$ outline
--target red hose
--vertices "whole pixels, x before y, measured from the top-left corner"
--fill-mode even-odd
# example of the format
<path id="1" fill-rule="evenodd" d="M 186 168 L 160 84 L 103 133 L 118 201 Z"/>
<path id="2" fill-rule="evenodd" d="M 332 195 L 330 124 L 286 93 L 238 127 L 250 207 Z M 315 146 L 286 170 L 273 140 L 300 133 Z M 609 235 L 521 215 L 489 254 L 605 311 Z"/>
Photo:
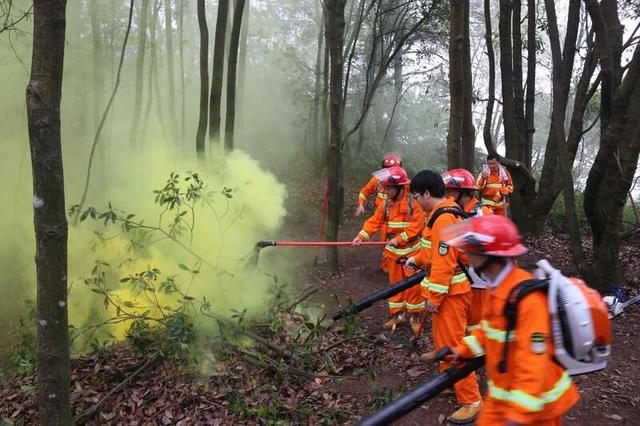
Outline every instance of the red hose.
<path id="1" fill-rule="evenodd" d="M 309 247 L 336 246 L 351 246 L 353 242 L 347 241 L 340 241 L 336 242 L 328 241 L 262 241 L 258 242 L 258 247 L 279 246 L 286 246 Z M 378 246 L 385 245 L 388 243 L 385 241 L 365 241 L 357 244 L 354 246 Z"/>

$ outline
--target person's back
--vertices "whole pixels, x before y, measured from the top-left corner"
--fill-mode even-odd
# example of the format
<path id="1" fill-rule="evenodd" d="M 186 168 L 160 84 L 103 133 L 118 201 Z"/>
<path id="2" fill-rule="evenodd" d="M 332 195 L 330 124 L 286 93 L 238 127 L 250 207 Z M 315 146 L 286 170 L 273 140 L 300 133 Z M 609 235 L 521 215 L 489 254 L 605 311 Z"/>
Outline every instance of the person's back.
<path id="1" fill-rule="evenodd" d="M 457 228 L 450 228 L 447 232 L 447 241 L 453 246 L 459 247 L 467 252 L 470 265 L 484 277 L 488 287 L 489 298 L 483 309 L 481 327 L 463 338 L 463 344 L 453 348 L 456 358 L 470 358 L 484 355 L 488 381 L 488 395 L 476 423 L 481 426 L 512 424 L 559 425 L 563 414 L 577 402 L 579 395 L 567 371 L 555 359 L 547 297 L 544 292 L 532 292 L 518 302 L 515 328 L 509 329 L 504 311 L 511 291 L 520 284 L 534 278 L 531 273 L 513 264 L 512 258 L 525 254 L 528 250 L 520 244 L 520 237 L 515 226 L 509 219 L 494 215 L 472 218 Z"/>

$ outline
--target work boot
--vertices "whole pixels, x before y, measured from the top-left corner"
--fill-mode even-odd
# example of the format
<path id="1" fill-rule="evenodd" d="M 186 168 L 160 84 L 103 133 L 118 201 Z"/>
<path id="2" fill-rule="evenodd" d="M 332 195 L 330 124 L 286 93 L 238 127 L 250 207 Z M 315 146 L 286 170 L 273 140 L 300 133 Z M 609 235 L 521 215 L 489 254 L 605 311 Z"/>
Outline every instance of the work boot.
<path id="1" fill-rule="evenodd" d="M 463 405 L 456 411 L 451 415 L 447 419 L 449 423 L 459 425 L 469 424 L 475 421 L 479 413 L 482 406 L 482 400 L 481 400 L 474 403 L 470 404 Z"/>
<path id="2" fill-rule="evenodd" d="M 420 359 L 426 362 L 434 362 L 436 354 L 436 353 L 435 349 L 434 351 L 427 352 L 421 355 L 420 354 Z"/>
<path id="3" fill-rule="evenodd" d="M 388 329 L 395 330 L 396 327 L 401 324 L 405 322 L 404 315 L 404 313 L 400 313 L 395 315 L 390 320 L 386 322 L 383 326 L 384 329 Z"/>

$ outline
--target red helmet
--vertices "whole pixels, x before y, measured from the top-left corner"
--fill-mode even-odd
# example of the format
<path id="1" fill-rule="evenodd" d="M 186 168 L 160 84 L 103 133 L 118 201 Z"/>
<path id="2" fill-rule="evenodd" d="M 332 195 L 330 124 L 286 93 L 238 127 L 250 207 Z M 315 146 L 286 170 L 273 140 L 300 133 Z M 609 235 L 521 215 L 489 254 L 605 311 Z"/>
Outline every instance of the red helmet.
<path id="1" fill-rule="evenodd" d="M 410 184 L 410 180 L 406 172 L 401 166 L 396 166 L 382 169 L 373 174 L 378 178 L 379 183 L 384 186 L 399 186 L 406 185 Z"/>
<path id="2" fill-rule="evenodd" d="M 478 189 L 474 178 L 472 174 L 468 170 L 464 169 L 453 169 L 443 174 L 442 176 L 446 189 L 467 189 L 476 190 Z"/>
<path id="3" fill-rule="evenodd" d="M 452 246 L 459 247 L 468 252 L 489 256 L 504 257 L 515 257 L 520 256 L 526 253 L 528 249 L 520 243 L 521 238 L 516 226 L 510 219 L 499 215 L 487 215 L 485 216 L 475 217 L 458 224 L 448 227 L 443 230 L 443 239 Z"/>
<path id="4" fill-rule="evenodd" d="M 399 156 L 392 154 L 386 154 L 384 158 L 382 165 L 383 168 L 387 168 L 397 166 L 403 166 L 402 161 Z"/>

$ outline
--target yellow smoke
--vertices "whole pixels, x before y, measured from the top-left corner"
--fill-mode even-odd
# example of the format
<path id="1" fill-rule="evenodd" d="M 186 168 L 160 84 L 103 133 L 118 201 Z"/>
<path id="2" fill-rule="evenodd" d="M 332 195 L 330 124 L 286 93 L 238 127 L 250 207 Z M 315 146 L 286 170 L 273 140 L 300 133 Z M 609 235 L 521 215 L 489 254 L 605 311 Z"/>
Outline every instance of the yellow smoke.
<path id="1" fill-rule="evenodd" d="M 125 300 L 136 307 L 126 309 L 133 314 L 149 310 L 150 317 L 160 315 L 147 294 L 132 291 L 127 283 L 120 283 L 120 278 L 154 268 L 160 271 L 160 280 L 174 275 L 177 286 L 199 302 L 206 298 L 216 313 L 229 316 L 231 309 L 246 310 L 249 317 L 262 313 L 269 298 L 269 288 L 274 279 L 258 271 L 246 268 L 245 256 L 252 251 L 256 241 L 273 232 L 279 227 L 285 214 L 284 206 L 286 191 L 273 175 L 261 169 L 256 161 L 240 151 L 234 151 L 221 162 L 218 172 L 198 172 L 212 194 L 211 207 L 197 204 L 193 241 L 186 235 L 180 238 L 190 251 L 202 257 L 202 262 L 184 247 L 166 239 L 154 243 L 147 248 L 142 257 L 136 257 L 126 250 L 128 242 L 126 235 L 110 237 L 119 233 L 116 226 L 107 227 L 104 236 L 110 239 L 104 244 L 97 243 L 94 232 L 102 227 L 88 221 L 70 229 L 69 250 L 70 277 L 74 281 L 69 303 L 72 322 L 79 326 L 93 324 L 100 316 L 100 299 L 92 303 L 91 299 L 98 299 L 79 278 L 88 275 L 95 259 L 101 259 L 109 264 L 108 287 L 114 290 L 113 298 L 123 304 Z M 113 206 L 134 214 L 146 224 L 157 224 L 161 208 L 153 202 L 153 189 L 161 188 L 170 173 L 197 169 L 189 161 L 158 154 L 144 171 L 130 174 L 128 178 L 116 183 L 109 199 Z M 166 295 L 156 292 L 157 302 L 162 306 L 176 307 L 177 295 Z M 130 325 L 128 321 L 111 326 L 108 331 L 117 338 L 123 338 Z M 189 284 L 191 275 L 178 267 L 181 263 L 191 269 L 198 263 L 200 267 L 193 283 Z M 232 188 L 232 198 L 225 197 L 221 192 L 224 187 Z M 280 273 L 283 269 L 278 266 L 270 268 L 269 273 Z M 113 306 L 109 306 L 107 315 L 114 316 L 117 312 Z M 159 234 L 153 236 L 152 241 L 163 238 Z M 164 214 L 165 223 L 173 219 Z M 86 249 L 95 246 L 93 252 Z"/>

